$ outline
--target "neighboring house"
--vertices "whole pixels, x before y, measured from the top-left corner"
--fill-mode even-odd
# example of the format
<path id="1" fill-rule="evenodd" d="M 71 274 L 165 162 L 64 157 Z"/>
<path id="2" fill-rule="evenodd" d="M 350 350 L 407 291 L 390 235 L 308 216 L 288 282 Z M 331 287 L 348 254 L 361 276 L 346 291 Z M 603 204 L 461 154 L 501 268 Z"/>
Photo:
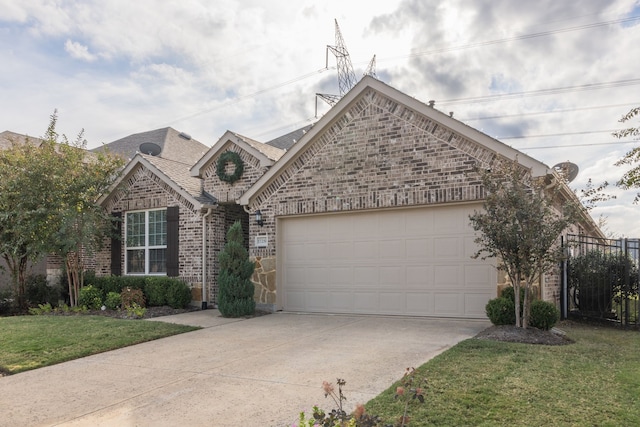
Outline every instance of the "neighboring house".
<path id="1" fill-rule="evenodd" d="M 227 131 L 194 165 L 137 154 L 112 192 L 101 200 L 107 210 L 122 217 L 122 240 L 113 240 L 99 260 L 100 274 L 165 274 L 185 278 L 206 303 L 217 303 L 218 254 L 224 245 L 226 231 L 233 221 L 241 220 L 247 236 L 251 256 L 257 261 L 253 280 L 256 285 L 256 301 L 265 308 L 290 311 L 484 318 L 486 302 L 495 296 L 499 278 L 493 262 L 471 258 L 477 249 L 468 216 L 482 207 L 483 189 L 473 169 L 476 165 L 488 166 L 498 157 L 517 159 L 537 176 L 558 177 L 553 170 L 546 165 L 373 78 L 365 77 L 314 125 L 264 144 Z M 557 300 L 558 276 L 552 273 L 540 280 L 542 299 Z M 594 222 L 586 215 L 576 231 L 598 232 Z M 567 189 L 564 196 L 575 199 L 575 194 Z"/>
<path id="2" fill-rule="evenodd" d="M 199 160 L 210 148 L 196 140 L 189 135 L 169 127 L 135 134 L 125 137 L 91 150 L 95 152 L 106 149 L 115 154 L 122 156 L 127 161 L 131 161 L 137 153 L 157 156 L 167 159 L 192 164 Z"/>

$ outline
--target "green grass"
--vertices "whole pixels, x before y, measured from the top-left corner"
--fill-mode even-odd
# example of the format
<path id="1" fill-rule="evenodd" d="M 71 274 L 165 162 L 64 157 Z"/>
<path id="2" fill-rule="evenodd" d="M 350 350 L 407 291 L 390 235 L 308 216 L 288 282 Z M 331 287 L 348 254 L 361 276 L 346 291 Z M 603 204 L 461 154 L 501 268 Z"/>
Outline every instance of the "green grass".
<path id="1" fill-rule="evenodd" d="M 139 343 L 190 331 L 198 328 L 161 322 L 152 322 L 137 320 L 116 319 L 100 316 L 84 316 L 28 316 L 0 317 L 0 370 L 9 373 L 17 373 Z"/>
<path id="2" fill-rule="evenodd" d="M 411 426 L 604 426 L 623 426 L 640 425 L 640 333 L 571 323 L 560 326 L 575 343 L 563 346 L 544 346 L 496 342 L 472 339 L 464 341 L 418 368 L 418 375 L 426 377 L 429 384 L 424 405 L 414 401 L 410 406 Z M 366 405 L 367 413 L 380 415 L 387 421 L 396 421 L 404 408 L 394 397 L 396 388 L 395 384 Z"/>

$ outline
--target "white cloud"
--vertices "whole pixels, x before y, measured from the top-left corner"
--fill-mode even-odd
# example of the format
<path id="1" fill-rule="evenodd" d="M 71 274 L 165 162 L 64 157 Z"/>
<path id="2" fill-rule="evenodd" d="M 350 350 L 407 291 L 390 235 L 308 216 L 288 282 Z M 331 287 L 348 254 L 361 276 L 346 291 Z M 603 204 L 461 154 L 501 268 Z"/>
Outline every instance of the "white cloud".
<path id="1" fill-rule="evenodd" d="M 67 39 L 64 46 L 66 51 L 74 58 L 89 62 L 96 61 L 97 57 L 89 52 L 88 47 L 81 44 L 82 43 L 72 41 Z"/>
<path id="2" fill-rule="evenodd" d="M 404 0 L 382 2 L 308 1 L 284 1 L 185 0 L 179 2 L 95 0 L 57 2 L 0 0 L 0 54 L 9 59 L 0 70 L 1 99 L 12 100 L 0 106 L 4 126 L 13 131 L 41 135 L 54 108 L 59 108 L 61 130 L 71 136 L 84 127 L 92 147 L 133 133 L 171 125 L 210 145 L 228 129 L 265 141 L 314 117 L 316 92 L 338 93 L 334 57 L 329 57 L 330 70 L 324 71 L 326 45 L 334 45 L 334 17 L 338 20 L 358 77 L 376 53 L 378 74 L 383 81 L 422 101 L 436 100 L 436 107 L 460 119 L 491 118 L 466 122 L 494 136 L 530 136 L 503 141 L 551 166 L 567 159 L 581 166 L 576 186 L 592 177 L 596 183 L 606 179 L 614 183 L 623 172 L 612 163 L 634 145 L 622 144 L 600 131 L 620 127 L 616 120 L 633 105 L 639 105 L 638 85 L 567 91 L 554 94 L 450 103 L 445 101 L 516 91 L 524 92 L 636 79 L 635 53 L 640 37 L 639 21 L 605 24 L 638 13 L 636 0 L 561 2 L 554 0 L 527 2 Z M 637 207 L 629 203 L 635 192 L 617 190 L 621 197 L 604 208 L 618 234 L 630 235 L 624 230 L 633 229 Z M 319 102 L 320 115 L 328 108 Z"/>

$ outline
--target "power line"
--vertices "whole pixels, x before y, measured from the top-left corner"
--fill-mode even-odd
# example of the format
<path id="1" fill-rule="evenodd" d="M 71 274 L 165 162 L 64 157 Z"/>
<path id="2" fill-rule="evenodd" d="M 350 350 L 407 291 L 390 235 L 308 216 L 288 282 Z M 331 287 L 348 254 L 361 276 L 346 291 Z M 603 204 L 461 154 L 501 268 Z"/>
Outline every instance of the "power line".
<path id="1" fill-rule="evenodd" d="M 572 144 L 562 145 L 544 146 L 526 147 L 517 149 L 523 151 L 525 150 L 546 149 L 568 148 L 579 147 L 600 146 L 605 145 L 630 144 L 634 143 L 638 145 L 639 141 L 609 141 L 611 142 L 593 143 Z"/>
<path id="2" fill-rule="evenodd" d="M 565 93 L 570 92 L 578 92 L 590 90 L 595 90 L 629 86 L 640 84 L 640 78 L 636 79 L 631 79 L 608 82 L 591 83 L 580 85 L 560 87 L 535 90 L 518 92 L 514 92 L 499 94 L 472 97 L 458 98 L 440 101 L 443 105 L 448 105 L 464 103 L 464 104 L 516 98 L 526 96 L 540 96 Z"/>
<path id="3" fill-rule="evenodd" d="M 570 132 L 550 134 L 527 135 L 511 136 L 499 137 L 495 138 L 501 140 L 516 139 L 527 139 L 532 138 L 553 137 L 563 136 L 578 135 L 582 135 L 602 133 L 613 133 L 619 129 L 610 129 L 608 130 L 597 130 L 574 132 Z"/>
<path id="4" fill-rule="evenodd" d="M 567 109 L 546 111 L 530 112 L 526 112 L 511 114 L 507 114 L 491 116 L 485 116 L 470 118 L 464 118 L 458 120 L 465 122 L 484 120 L 498 119 L 516 117 L 526 116 L 541 115 L 572 112 L 579 111 L 591 110 L 608 108 L 623 107 L 627 107 L 640 105 L 640 101 L 632 103 L 618 104 L 611 104 L 598 106 L 582 107 Z"/>
<path id="5" fill-rule="evenodd" d="M 527 34 L 499 39 L 477 42 L 454 46 L 440 48 L 417 52 L 399 56 L 381 59 L 377 61 L 393 60 L 417 57 L 450 52 L 454 51 L 505 43 L 513 41 L 518 41 L 564 33 L 594 28 L 606 26 L 614 24 L 622 24 L 640 20 L 640 16 L 631 16 L 633 17 L 622 18 L 614 20 L 598 22 L 571 27 L 563 28 L 535 33 Z"/>

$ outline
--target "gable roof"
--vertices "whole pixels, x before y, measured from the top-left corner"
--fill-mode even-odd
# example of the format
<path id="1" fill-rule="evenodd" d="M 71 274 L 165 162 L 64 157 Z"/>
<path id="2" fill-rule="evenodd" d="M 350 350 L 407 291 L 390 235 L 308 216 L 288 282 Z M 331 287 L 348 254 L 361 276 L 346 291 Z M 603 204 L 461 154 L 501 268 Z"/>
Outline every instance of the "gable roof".
<path id="1" fill-rule="evenodd" d="M 140 167 L 143 167 L 159 178 L 162 183 L 169 189 L 173 191 L 192 205 L 194 210 L 197 210 L 214 205 L 217 201 L 213 196 L 203 191 L 201 179 L 192 176 L 189 172 L 189 164 L 184 163 L 149 155 L 141 154 L 137 154 L 127 165 L 108 193 L 99 199 L 99 203 L 104 206 L 111 198 L 115 197 L 118 192 L 118 187 L 124 182 L 132 177 L 137 172 Z"/>
<path id="2" fill-rule="evenodd" d="M 285 150 L 290 149 L 295 143 L 301 139 L 303 135 L 307 133 L 313 126 L 312 124 L 299 129 L 293 131 L 289 133 L 276 138 L 266 142 L 266 144 L 275 147 Z"/>
<path id="3" fill-rule="evenodd" d="M 270 185 L 278 176 L 283 171 L 298 160 L 315 139 L 335 125 L 340 128 L 349 122 L 350 118 L 345 116 L 366 94 L 371 92 L 395 101 L 406 107 L 405 114 L 413 116 L 417 114 L 470 140 L 485 147 L 496 154 L 513 160 L 517 157 L 520 164 L 526 167 L 531 168 L 534 176 L 541 176 L 549 174 L 553 170 L 543 163 L 489 136 L 430 106 L 425 104 L 406 94 L 370 76 L 366 76 L 350 91 L 314 125 L 291 147 L 273 167 L 269 170 L 240 198 L 239 203 L 243 205 L 249 205 L 263 190 L 275 191 Z"/>
<path id="4" fill-rule="evenodd" d="M 200 177 L 203 171 L 218 154 L 225 150 L 229 143 L 235 144 L 259 160 L 262 167 L 271 166 L 285 154 L 285 150 L 262 143 L 230 131 L 226 131 L 225 133 L 191 169 L 191 176 Z"/>
<path id="5" fill-rule="evenodd" d="M 34 145 L 39 145 L 42 141 L 42 139 L 33 137 L 26 135 L 20 134 L 7 130 L 0 133 L 0 149 L 5 149 L 11 147 L 12 143 L 23 144 L 27 143 L 27 141 Z"/>
<path id="6" fill-rule="evenodd" d="M 133 159 L 136 154 L 141 152 L 141 145 L 145 143 L 152 143 L 157 145 L 160 149 L 159 157 L 180 162 L 193 164 L 210 148 L 186 134 L 169 127 L 149 131 L 130 135 L 94 149 L 91 151 L 98 151 L 107 149 L 111 152 L 120 155 L 127 160 Z"/>

